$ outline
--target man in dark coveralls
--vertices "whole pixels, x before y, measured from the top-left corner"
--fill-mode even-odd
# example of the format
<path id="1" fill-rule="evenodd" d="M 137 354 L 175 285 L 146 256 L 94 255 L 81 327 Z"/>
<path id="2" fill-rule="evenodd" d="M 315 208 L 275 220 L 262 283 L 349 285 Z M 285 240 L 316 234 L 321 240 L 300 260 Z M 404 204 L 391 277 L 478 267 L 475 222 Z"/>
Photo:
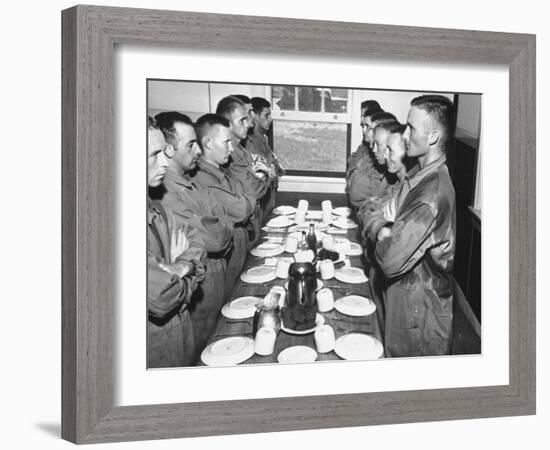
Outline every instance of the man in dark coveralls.
<path id="1" fill-rule="evenodd" d="M 176 225 L 171 214 L 165 210 L 160 201 L 151 199 L 148 195 L 147 204 L 147 307 L 148 312 L 147 335 L 147 368 L 188 366 L 193 363 L 194 351 L 194 333 L 188 307 L 192 294 L 204 277 L 204 255 L 203 245 L 194 229 L 188 225 Z M 175 155 L 174 147 L 166 143 L 162 133 L 153 119 L 149 119 L 148 134 L 148 185 L 153 188 L 161 184 L 168 165 L 168 160 Z"/>
<path id="2" fill-rule="evenodd" d="M 386 356 L 416 356 L 449 354 L 451 347 L 454 280 L 452 275 L 455 246 L 455 193 L 446 164 L 446 152 L 454 137 L 455 118 L 453 104 L 446 97 L 435 95 L 424 95 L 412 100 L 404 136 L 407 147 L 407 157 L 416 158 L 416 165 L 407 173 L 398 195 L 399 206 L 393 223 L 379 217 L 367 226 L 375 243 L 375 257 L 387 280 L 385 295 L 385 346 Z"/>

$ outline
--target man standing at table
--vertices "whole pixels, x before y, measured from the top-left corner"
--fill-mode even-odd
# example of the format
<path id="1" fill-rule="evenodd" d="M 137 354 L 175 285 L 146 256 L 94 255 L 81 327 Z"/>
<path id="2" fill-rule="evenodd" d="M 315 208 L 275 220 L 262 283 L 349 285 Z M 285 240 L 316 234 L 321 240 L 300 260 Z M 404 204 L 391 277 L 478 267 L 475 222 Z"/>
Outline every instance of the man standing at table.
<path id="1" fill-rule="evenodd" d="M 406 175 L 397 198 L 398 209 L 394 222 L 384 221 L 369 227 L 376 243 L 375 256 L 388 281 L 385 293 L 385 346 L 386 356 L 412 356 L 449 354 L 451 347 L 454 279 L 452 275 L 455 246 L 455 193 L 446 164 L 446 151 L 453 144 L 455 121 L 453 105 L 446 97 L 435 95 L 426 95 L 412 99 L 404 137 L 407 147 L 407 156 L 416 159 L 416 164 Z"/>
<path id="2" fill-rule="evenodd" d="M 366 122 L 367 118 L 379 112 L 383 112 L 383 111 L 378 102 L 373 100 L 367 100 L 361 103 L 361 114 L 360 121 L 362 134 L 363 138 L 361 143 L 358 147 L 355 152 L 351 154 L 347 161 L 346 176 L 346 188 L 349 189 L 349 179 L 353 172 L 357 167 L 358 164 L 363 164 L 367 159 L 367 163 L 371 163 L 372 159 L 371 152 L 371 143 L 368 142 L 368 128 Z"/>
<path id="3" fill-rule="evenodd" d="M 147 204 L 147 303 L 148 316 L 147 329 L 147 368 L 187 366 L 193 363 L 194 351 L 194 336 L 192 322 L 187 307 L 193 292 L 204 277 L 204 250 L 195 230 L 189 226 L 175 224 L 170 213 L 166 211 L 158 200 L 151 200 L 148 195 Z M 174 148 L 166 142 L 154 119 L 149 118 L 148 133 L 148 186 L 154 188 L 161 184 L 170 158 L 174 156 Z"/>
<path id="4" fill-rule="evenodd" d="M 217 205 L 216 199 L 211 197 L 196 185 L 189 175 L 196 169 L 198 159 L 202 152 L 198 145 L 195 131 L 191 118 L 178 112 L 164 112 L 159 114 L 155 118 L 167 141 L 175 150 L 175 155 L 170 162 L 164 180 L 166 192 L 162 199 L 162 204 L 171 211 L 178 222 L 190 224 L 198 232 L 207 253 L 205 279 L 193 295 L 190 309 L 195 335 L 197 358 L 214 330 L 218 314 L 225 302 L 224 282 L 227 263 L 225 257 L 232 250 L 233 224 L 223 216 L 223 209 Z"/>
<path id="5" fill-rule="evenodd" d="M 266 193 L 269 185 L 269 168 L 253 158 L 250 152 L 246 150 L 241 143 L 247 136 L 249 125 L 249 118 L 244 103 L 236 97 L 230 96 L 221 99 L 218 103 L 216 113 L 229 121 L 233 148 L 228 166 L 228 173 L 239 191 L 255 199 L 254 215 L 250 218 L 249 235 L 250 248 L 259 240 L 262 217 L 260 202 Z"/>
<path id="6" fill-rule="evenodd" d="M 254 122 L 252 132 L 249 132 L 246 149 L 252 154 L 255 155 L 263 161 L 270 170 L 269 174 L 270 186 L 264 198 L 263 216 L 264 222 L 273 209 L 276 203 L 276 194 L 278 187 L 278 178 L 284 174 L 284 171 L 272 149 L 269 143 L 267 135 L 272 126 L 271 105 L 265 98 L 255 97 L 251 99 Z"/>
<path id="7" fill-rule="evenodd" d="M 233 149 L 233 141 L 228 120 L 215 114 L 207 114 L 200 117 L 196 123 L 197 140 L 203 153 L 198 163 L 198 169 L 192 178 L 196 185 L 216 201 L 218 213 L 228 219 L 233 225 L 233 246 L 228 261 L 225 279 L 226 293 L 228 294 L 237 278 L 242 270 L 247 254 L 248 244 L 248 233 L 247 226 L 253 213 L 256 202 L 256 198 L 245 193 L 241 193 L 235 181 L 228 172 L 226 166 Z"/>
<path id="8" fill-rule="evenodd" d="M 396 122 L 396 118 L 393 114 L 386 112 L 379 112 L 372 115 L 367 114 L 364 121 L 365 141 L 370 150 L 369 154 L 359 159 L 355 160 L 355 169 L 349 174 L 347 190 L 350 203 L 359 210 L 366 201 L 379 198 L 382 196 L 385 189 L 384 176 L 386 172 L 386 167 L 384 161 L 381 165 L 375 157 L 377 144 L 374 138 L 374 130 L 379 124 Z"/>

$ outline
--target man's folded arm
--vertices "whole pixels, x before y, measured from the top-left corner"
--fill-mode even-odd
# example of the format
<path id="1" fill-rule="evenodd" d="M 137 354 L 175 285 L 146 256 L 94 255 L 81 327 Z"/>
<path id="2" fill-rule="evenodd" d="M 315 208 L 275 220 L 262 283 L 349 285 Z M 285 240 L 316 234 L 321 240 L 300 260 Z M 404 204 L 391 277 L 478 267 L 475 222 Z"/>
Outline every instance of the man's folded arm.
<path id="1" fill-rule="evenodd" d="M 431 244 L 430 237 L 435 225 L 437 214 L 433 207 L 426 203 L 421 202 L 410 208 L 398 217 L 394 223 L 391 232 L 391 236 L 385 238 L 377 242 L 375 249 L 375 255 L 381 269 L 388 278 L 399 276 L 411 270 L 414 266 L 422 257 Z"/>

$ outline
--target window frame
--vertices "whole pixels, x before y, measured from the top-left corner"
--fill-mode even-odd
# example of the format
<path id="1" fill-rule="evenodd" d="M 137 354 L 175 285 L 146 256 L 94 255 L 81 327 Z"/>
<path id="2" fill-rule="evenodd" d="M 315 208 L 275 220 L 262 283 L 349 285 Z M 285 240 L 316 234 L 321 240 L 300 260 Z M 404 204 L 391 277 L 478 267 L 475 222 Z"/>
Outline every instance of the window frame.
<path id="1" fill-rule="evenodd" d="M 346 125 L 346 132 L 345 165 L 346 169 L 342 171 L 301 170 L 285 168 L 286 175 L 290 175 L 306 177 L 318 177 L 341 178 L 345 177 L 347 166 L 347 162 L 351 153 L 352 127 L 352 117 L 354 94 L 354 90 L 347 87 L 340 87 L 301 85 L 282 85 L 269 84 L 266 93 L 272 105 L 271 110 L 271 115 L 273 122 L 278 121 L 305 122 L 320 122 Z M 347 113 L 328 113 L 323 111 L 319 112 L 298 111 L 298 87 L 313 87 L 320 88 L 324 90 L 333 88 L 348 90 Z M 274 109 L 272 90 L 272 86 L 278 86 L 293 87 L 295 90 L 295 104 L 296 110 L 293 111 Z M 276 143 L 273 134 L 274 125 L 272 125 L 269 134 L 270 145 L 277 154 Z M 321 95 L 321 108 L 324 109 L 324 95 Z"/>

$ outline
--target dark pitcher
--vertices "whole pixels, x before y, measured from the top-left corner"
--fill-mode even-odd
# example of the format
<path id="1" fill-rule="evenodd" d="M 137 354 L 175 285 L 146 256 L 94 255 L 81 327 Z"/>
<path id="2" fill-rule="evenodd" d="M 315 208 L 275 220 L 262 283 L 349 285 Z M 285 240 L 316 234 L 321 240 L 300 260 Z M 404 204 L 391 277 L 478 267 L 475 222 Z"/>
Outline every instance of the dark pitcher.
<path id="1" fill-rule="evenodd" d="M 300 331 L 314 329 L 317 310 L 316 295 L 317 281 L 313 264 L 309 262 L 291 263 L 289 270 L 289 278 L 286 305 L 282 312 L 282 316 L 284 327 L 291 330 Z"/>

